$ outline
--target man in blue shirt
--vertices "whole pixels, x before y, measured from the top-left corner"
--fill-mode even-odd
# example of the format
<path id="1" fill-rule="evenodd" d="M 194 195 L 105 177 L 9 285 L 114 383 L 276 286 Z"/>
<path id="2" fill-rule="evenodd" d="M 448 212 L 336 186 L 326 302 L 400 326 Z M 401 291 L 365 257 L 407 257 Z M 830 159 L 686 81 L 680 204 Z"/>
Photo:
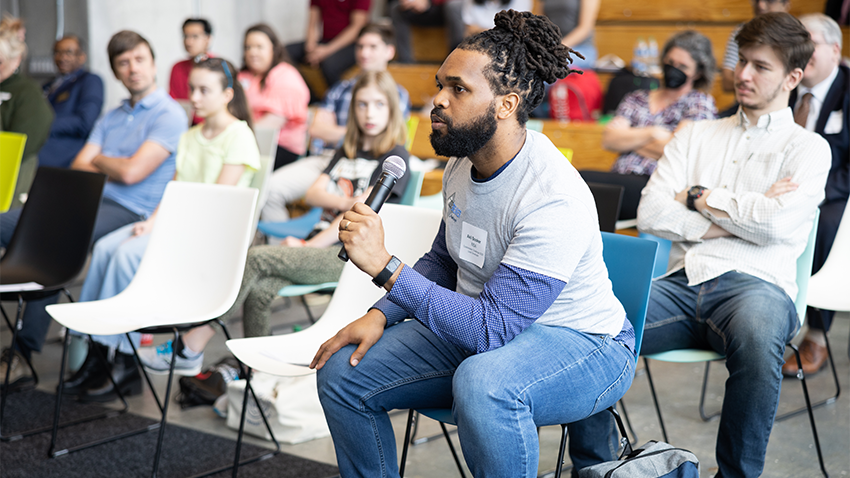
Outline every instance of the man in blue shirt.
<path id="1" fill-rule="evenodd" d="M 111 66 L 116 77 L 127 89 L 130 95 L 120 106 L 106 114 L 96 125 L 88 141 L 70 165 L 75 169 L 106 174 L 108 179 L 94 229 L 93 242 L 115 229 L 144 219 L 152 213 L 160 201 L 167 183 L 175 174 L 175 156 L 180 136 L 186 131 L 188 122 L 184 110 L 163 90 L 157 88 L 154 54 L 147 40 L 133 31 L 121 31 L 113 36 L 107 47 Z M 46 298 L 28 302 L 23 319 L 23 327 L 19 333 L 19 341 L 15 349 L 4 353 L 12 353 L 10 387 L 19 387 L 33 380 L 22 361 L 22 357 L 41 350 L 51 319 L 43 308 L 58 301 L 57 293 Z M 10 242 L 21 209 L 0 215 L 0 243 L 4 248 Z M 8 362 L 4 359 L 0 365 L 0 373 L 5 374 Z"/>
<path id="2" fill-rule="evenodd" d="M 88 71 L 83 67 L 87 58 L 82 42 L 77 35 L 66 35 L 54 44 L 54 60 L 59 73 L 55 78 L 44 84 L 43 89 L 47 98 L 54 110 L 55 118 L 51 126 L 50 135 L 47 141 L 39 152 L 39 166 L 68 167 L 82 148 L 91 132 L 103 106 L 104 90 L 103 83 L 100 77 Z"/>

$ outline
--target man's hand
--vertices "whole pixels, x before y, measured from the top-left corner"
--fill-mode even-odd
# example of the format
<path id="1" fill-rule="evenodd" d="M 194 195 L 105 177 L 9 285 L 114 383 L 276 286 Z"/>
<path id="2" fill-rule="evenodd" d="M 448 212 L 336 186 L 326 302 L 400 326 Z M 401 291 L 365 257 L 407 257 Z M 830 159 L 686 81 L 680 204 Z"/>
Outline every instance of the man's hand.
<path id="1" fill-rule="evenodd" d="M 400 10 L 410 10 L 416 13 L 422 13 L 430 8 L 430 0 L 400 0 L 399 4 Z"/>
<path id="2" fill-rule="evenodd" d="M 676 194 L 675 199 L 677 201 L 686 206 L 687 206 L 687 200 L 688 192 L 690 188 L 687 188 L 683 190 Z"/>
<path id="3" fill-rule="evenodd" d="M 384 245 L 384 233 L 380 217 L 370 208 L 362 203 L 356 203 L 349 211 L 345 212 L 339 226 L 339 239 L 343 244 L 350 259 L 358 268 L 372 277 L 377 276 L 389 262 L 391 258 Z"/>
<path id="4" fill-rule="evenodd" d="M 621 116 L 616 116 L 608 122 L 606 126 L 612 129 L 627 129 L 631 127 L 628 120 Z"/>
<path id="5" fill-rule="evenodd" d="M 332 54 L 331 48 L 326 45 L 322 44 L 317 44 L 312 50 L 308 52 L 305 58 L 306 62 L 315 67 L 319 67 L 319 64 Z"/>
<path id="6" fill-rule="evenodd" d="M 134 236 L 140 236 L 145 234 L 149 234 L 153 228 L 154 222 L 153 218 L 149 218 L 149 219 L 135 223 L 132 231 Z"/>
<path id="7" fill-rule="evenodd" d="M 339 331 L 334 337 L 322 344 L 311 363 L 310 368 L 320 370 L 331 356 L 344 346 L 351 344 L 359 345 L 350 358 L 351 365 L 355 367 L 367 352 L 382 336 L 386 323 L 386 317 L 378 309 L 370 309 L 366 314 Z"/>
<path id="8" fill-rule="evenodd" d="M 766 198 L 775 198 L 779 196 L 796 190 L 799 186 L 797 183 L 793 183 L 790 176 L 789 176 L 775 182 L 765 194 Z"/>

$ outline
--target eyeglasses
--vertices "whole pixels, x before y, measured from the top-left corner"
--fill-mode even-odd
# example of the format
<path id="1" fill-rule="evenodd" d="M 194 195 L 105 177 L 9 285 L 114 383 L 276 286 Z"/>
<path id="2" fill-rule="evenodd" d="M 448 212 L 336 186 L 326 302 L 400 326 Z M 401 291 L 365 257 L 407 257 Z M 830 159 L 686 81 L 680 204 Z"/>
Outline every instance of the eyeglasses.
<path id="1" fill-rule="evenodd" d="M 76 49 L 74 50 L 54 50 L 54 56 L 56 57 L 69 56 L 77 56 L 81 54 L 81 50 Z"/>

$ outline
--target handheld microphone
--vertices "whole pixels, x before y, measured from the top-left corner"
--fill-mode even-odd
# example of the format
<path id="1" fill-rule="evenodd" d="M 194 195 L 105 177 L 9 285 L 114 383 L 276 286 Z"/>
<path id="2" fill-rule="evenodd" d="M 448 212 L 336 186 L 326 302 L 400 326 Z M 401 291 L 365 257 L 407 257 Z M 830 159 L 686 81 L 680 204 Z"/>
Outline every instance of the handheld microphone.
<path id="1" fill-rule="evenodd" d="M 383 163 L 382 172 L 377 182 L 365 202 L 365 204 L 377 213 L 389 197 L 396 183 L 406 172 L 406 166 L 404 160 L 397 155 L 393 155 L 386 158 Z M 344 246 L 342 246 L 338 255 L 339 259 L 345 262 L 348 262 L 348 256 Z"/>

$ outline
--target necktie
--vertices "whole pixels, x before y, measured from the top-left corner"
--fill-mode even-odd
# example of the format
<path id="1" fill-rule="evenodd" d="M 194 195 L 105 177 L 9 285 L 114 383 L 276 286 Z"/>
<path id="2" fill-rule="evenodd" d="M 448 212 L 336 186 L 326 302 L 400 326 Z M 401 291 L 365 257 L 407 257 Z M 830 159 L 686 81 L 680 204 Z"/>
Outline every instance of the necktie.
<path id="1" fill-rule="evenodd" d="M 806 93 L 801 99 L 798 105 L 797 110 L 794 115 L 794 121 L 805 129 L 809 114 L 811 99 L 814 96 L 810 93 Z"/>

